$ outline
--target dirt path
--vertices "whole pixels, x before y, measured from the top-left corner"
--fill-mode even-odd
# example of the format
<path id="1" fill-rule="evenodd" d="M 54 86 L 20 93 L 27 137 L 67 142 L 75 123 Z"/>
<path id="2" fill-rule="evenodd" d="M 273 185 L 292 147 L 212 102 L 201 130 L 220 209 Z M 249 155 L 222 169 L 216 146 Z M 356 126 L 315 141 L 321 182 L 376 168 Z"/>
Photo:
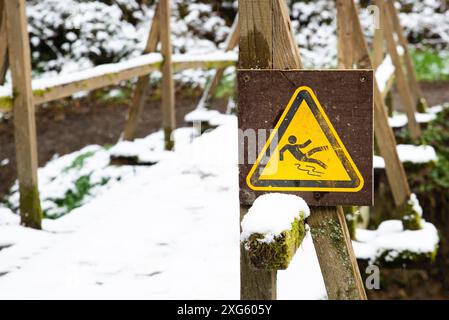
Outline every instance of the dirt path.
<path id="1" fill-rule="evenodd" d="M 36 118 L 38 137 L 38 148 L 39 166 L 42 166 L 57 154 L 62 155 L 76 151 L 89 144 L 97 144 L 102 145 L 113 144 L 117 142 L 124 127 L 129 102 L 120 103 L 102 102 L 88 97 L 78 100 L 65 100 L 58 102 L 47 108 L 39 108 Z M 4 161 L 9 163 L 0 166 L 0 198 L 5 195 L 16 178 L 14 139 L 12 119 L 0 123 L 0 163 Z M 160 108 L 160 101 L 148 101 L 142 113 L 142 117 L 138 132 L 138 137 L 143 137 L 159 129 L 162 119 Z M 198 101 L 199 97 L 176 97 L 177 125 L 181 126 L 185 125 L 184 116 L 189 112 L 194 109 Z M 225 105 L 225 101 L 216 101 L 217 107 L 223 111 Z"/>

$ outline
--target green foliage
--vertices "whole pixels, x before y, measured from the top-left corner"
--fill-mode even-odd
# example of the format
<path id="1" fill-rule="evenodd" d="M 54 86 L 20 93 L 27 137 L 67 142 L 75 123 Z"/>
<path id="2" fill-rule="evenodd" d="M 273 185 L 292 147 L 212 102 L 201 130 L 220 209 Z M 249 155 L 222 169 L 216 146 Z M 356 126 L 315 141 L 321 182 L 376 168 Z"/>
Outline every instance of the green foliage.
<path id="1" fill-rule="evenodd" d="M 417 74 L 418 80 L 430 81 L 434 81 L 449 80 L 449 55 L 439 53 L 431 49 L 423 51 L 424 50 L 412 50 L 411 53 L 412 58 Z"/>
<path id="2" fill-rule="evenodd" d="M 222 78 L 219 84 L 216 89 L 215 94 L 215 98 L 221 99 L 223 98 L 227 98 L 233 96 L 235 91 L 235 75 L 232 73 L 228 74 L 225 74 Z"/>
<path id="3" fill-rule="evenodd" d="M 433 192 L 437 191 L 446 192 L 449 187 L 449 121 L 448 123 L 449 115 L 449 108 L 445 108 L 442 112 L 440 112 L 435 120 L 429 124 L 428 128 L 424 131 L 422 139 L 425 144 L 432 145 L 436 150 L 439 159 L 430 173 L 431 183 L 422 186 L 426 192 Z"/>
<path id="4" fill-rule="evenodd" d="M 66 167 L 63 171 L 63 173 L 67 173 L 69 171 L 73 169 L 79 169 L 83 167 L 86 160 L 87 159 L 91 157 L 96 153 L 94 152 L 87 152 L 83 154 L 82 154 L 75 158 L 70 166 Z"/>
<path id="5" fill-rule="evenodd" d="M 74 188 L 68 190 L 63 198 L 55 199 L 51 199 L 58 207 L 63 208 L 65 212 L 69 212 L 72 210 L 81 206 L 85 197 L 89 195 L 91 189 L 99 185 L 103 185 L 108 184 L 109 178 L 104 178 L 98 183 L 92 183 L 90 175 L 85 175 L 78 178 L 74 184 Z M 52 219 L 56 219 L 62 216 L 64 214 L 56 215 L 47 215 L 45 211 L 44 213 L 46 217 Z"/>

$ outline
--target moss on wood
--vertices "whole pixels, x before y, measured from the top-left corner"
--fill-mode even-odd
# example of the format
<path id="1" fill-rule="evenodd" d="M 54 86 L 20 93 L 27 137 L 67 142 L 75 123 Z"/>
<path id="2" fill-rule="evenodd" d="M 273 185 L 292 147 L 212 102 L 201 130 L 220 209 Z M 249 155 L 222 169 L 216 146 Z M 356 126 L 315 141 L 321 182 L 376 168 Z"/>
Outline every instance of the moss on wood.
<path id="1" fill-rule="evenodd" d="M 305 235 L 305 227 L 303 218 L 301 214 L 301 219 L 295 218 L 290 230 L 282 232 L 279 236 L 275 237 L 271 243 L 269 243 L 262 241 L 265 237 L 265 235 L 258 233 L 252 234 L 244 243 L 245 249 L 247 250 L 249 258 L 255 268 L 263 270 L 283 270 L 287 268 L 295 253 L 299 247 Z"/>
<path id="2" fill-rule="evenodd" d="M 32 186 L 30 187 L 21 185 L 19 186 L 20 198 L 20 205 L 21 221 L 21 225 L 32 228 L 37 229 L 41 229 L 41 224 L 43 215 L 40 203 L 39 194 L 37 186 Z"/>
<path id="3" fill-rule="evenodd" d="M 418 230 L 422 229 L 422 219 L 420 214 L 413 209 L 413 205 L 409 203 L 405 203 L 401 209 L 402 217 L 402 222 L 404 230 Z"/>
<path id="4" fill-rule="evenodd" d="M 376 259 L 374 263 L 375 265 L 387 267 L 405 267 L 415 265 L 422 263 L 427 263 L 435 261 L 438 250 L 438 244 L 434 250 L 435 251 L 422 253 L 405 250 L 399 252 L 395 250 L 386 250 L 379 255 Z"/>

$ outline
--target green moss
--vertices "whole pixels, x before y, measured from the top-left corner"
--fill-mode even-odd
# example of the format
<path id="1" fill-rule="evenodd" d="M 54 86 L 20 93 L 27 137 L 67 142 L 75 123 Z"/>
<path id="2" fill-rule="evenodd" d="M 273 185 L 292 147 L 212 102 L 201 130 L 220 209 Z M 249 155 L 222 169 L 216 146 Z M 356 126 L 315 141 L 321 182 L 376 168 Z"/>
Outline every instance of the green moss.
<path id="1" fill-rule="evenodd" d="M 398 267 L 406 267 L 407 265 L 411 265 L 419 263 L 425 263 L 434 262 L 436 258 L 438 251 L 438 246 L 436 246 L 433 252 L 420 253 L 407 250 L 401 251 L 400 252 L 393 250 L 386 250 L 376 258 L 374 264 L 379 266 Z"/>
<path id="2" fill-rule="evenodd" d="M 6 97 L 0 97 L 0 110 L 3 111 L 10 111 L 12 108 L 13 98 L 8 96 Z"/>
<path id="3" fill-rule="evenodd" d="M 270 243 L 260 242 L 265 236 L 259 233 L 253 234 L 244 243 L 245 249 L 247 250 L 249 258 L 255 268 L 263 270 L 283 270 L 287 268 L 295 253 L 299 247 L 305 235 L 305 227 L 303 219 L 301 214 L 301 219 L 295 218 L 290 230 L 282 232 L 279 236 L 274 238 L 273 242 Z"/>
<path id="4" fill-rule="evenodd" d="M 417 103 L 416 110 L 421 113 L 425 113 L 428 107 L 428 105 L 425 99 L 423 98 L 424 99 L 420 99 Z"/>
<path id="5" fill-rule="evenodd" d="M 41 223 L 43 214 L 40 203 L 39 194 L 37 186 L 33 186 L 29 187 L 21 185 L 19 186 L 20 196 L 20 202 L 21 224 L 25 226 L 36 229 L 41 229 Z"/>
<path id="6" fill-rule="evenodd" d="M 165 150 L 169 150 L 169 151 L 174 149 L 175 142 L 171 140 L 171 135 L 174 129 L 166 127 L 168 128 L 164 128 L 164 136 L 165 146 Z"/>
<path id="7" fill-rule="evenodd" d="M 404 230 L 418 230 L 422 229 L 422 219 L 420 214 L 413 210 L 413 205 L 407 203 L 406 202 L 401 209 L 402 217 L 402 222 Z"/>
<path id="8" fill-rule="evenodd" d="M 33 95 L 36 97 L 42 97 L 47 93 L 51 91 L 51 89 L 49 88 L 47 89 L 39 89 L 33 90 Z"/>

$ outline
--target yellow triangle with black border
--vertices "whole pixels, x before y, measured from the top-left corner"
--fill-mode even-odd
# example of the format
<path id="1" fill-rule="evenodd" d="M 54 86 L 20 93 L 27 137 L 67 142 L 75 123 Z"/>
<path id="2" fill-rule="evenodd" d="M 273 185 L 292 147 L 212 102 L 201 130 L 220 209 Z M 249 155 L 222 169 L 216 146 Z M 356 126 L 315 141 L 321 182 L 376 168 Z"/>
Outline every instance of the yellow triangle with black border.
<path id="1" fill-rule="evenodd" d="M 262 191 L 291 191 L 358 192 L 363 188 L 364 182 L 363 178 L 311 88 L 306 86 L 302 86 L 296 90 L 248 175 L 246 180 L 250 189 Z"/>

